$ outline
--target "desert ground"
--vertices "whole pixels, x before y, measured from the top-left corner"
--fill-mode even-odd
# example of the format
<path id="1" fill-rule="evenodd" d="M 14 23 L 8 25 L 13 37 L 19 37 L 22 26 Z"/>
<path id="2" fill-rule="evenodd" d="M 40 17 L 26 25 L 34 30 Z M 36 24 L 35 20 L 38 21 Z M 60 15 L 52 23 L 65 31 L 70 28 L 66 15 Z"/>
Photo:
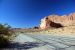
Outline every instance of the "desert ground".
<path id="1" fill-rule="evenodd" d="M 68 26 L 70 27 L 58 28 L 56 29 L 54 28 L 42 30 L 37 31 L 39 30 L 37 29 L 32 30 L 34 29 L 31 30 L 17 30 L 13 36 L 12 37 L 14 38 L 11 39 L 10 37 L 11 44 L 6 48 L 1 49 L 3 50 L 7 50 L 5 49 L 9 50 L 13 50 L 11 49 L 16 50 L 75 50 L 75 26 Z"/>

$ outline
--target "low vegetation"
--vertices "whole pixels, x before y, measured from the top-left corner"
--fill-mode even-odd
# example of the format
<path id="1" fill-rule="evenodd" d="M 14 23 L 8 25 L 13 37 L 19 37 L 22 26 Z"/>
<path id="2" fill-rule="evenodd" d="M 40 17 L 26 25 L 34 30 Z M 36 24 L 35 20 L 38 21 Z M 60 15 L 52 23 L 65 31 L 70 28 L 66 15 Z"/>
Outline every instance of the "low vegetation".
<path id="1" fill-rule="evenodd" d="M 0 24 L 0 49 L 2 47 L 6 47 L 4 46 L 8 45 L 9 41 L 9 36 L 11 36 L 11 27 L 7 24 Z"/>

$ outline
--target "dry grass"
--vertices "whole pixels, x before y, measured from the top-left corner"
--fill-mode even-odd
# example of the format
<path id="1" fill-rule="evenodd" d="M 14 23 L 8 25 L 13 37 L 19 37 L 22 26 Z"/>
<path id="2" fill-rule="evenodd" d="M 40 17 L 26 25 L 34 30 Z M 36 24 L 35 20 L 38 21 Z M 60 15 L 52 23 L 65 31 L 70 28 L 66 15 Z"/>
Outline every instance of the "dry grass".
<path id="1" fill-rule="evenodd" d="M 63 36 L 75 36 L 75 26 L 67 26 L 69 27 L 65 27 L 56 29 L 48 29 L 44 31 L 43 32 L 43 33 L 52 35 L 56 35 L 60 36 L 58 35 Z"/>
<path id="2" fill-rule="evenodd" d="M 22 33 L 26 33 L 39 34 L 47 34 L 52 35 L 56 35 L 60 36 L 58 35 L 63 36 L 75 36 L 75 26 L 66 26 L 68 27 L 56 28 L 51 28 L 42 30 L 40 29 L 28 29 L 20 30 L 18 31 Z"/>

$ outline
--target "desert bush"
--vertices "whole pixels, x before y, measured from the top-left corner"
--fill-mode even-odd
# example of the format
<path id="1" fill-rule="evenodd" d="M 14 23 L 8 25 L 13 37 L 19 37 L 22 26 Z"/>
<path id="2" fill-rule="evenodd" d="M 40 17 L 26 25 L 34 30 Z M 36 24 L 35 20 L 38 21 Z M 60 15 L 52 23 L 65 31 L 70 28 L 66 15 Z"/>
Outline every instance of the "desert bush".
<path id="1" fill-rule="evenodd" d="M 0 34 L 9 35 L 11 33 L 11 29 L 10 31 L 11 27 L 7 24 L 0 24 Z"/>
<path id="2" fill-rule="evenodd" d="M 38 29 L 40 28 L 36 26 L 34 27 L 32 28 L 34 29 Z"/>
<path id="3" fill-rule="evenodd" d="M 11 32 L 11 27 L 7 24 L 0 24 L 0 49 L 2 47 L 6 47 L 4 46 L 8 45 L 9 41 L 9 37 L 12 33 Z"/>
<path id="4" fill-rule="evenodd" d="M 9 40 L 8 39 L 3 37 L 4 36 L 0 36 L 0 48 L 4 48 L 8 46 L 9 44 Z"/>

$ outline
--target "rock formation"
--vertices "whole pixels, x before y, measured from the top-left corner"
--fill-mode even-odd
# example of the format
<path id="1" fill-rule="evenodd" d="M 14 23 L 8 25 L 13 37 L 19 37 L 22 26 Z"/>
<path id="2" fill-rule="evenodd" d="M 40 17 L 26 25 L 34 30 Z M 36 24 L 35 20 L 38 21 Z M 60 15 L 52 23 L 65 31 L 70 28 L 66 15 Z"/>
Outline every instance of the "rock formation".
<path id="1" fill-rule="evenodd" d="M 41 20 L 40 28 L 43 29 L 47 28 L 52 27 L 58 28 L 64 26 L 68 26 L 75 25 L 75 13 L 72 13 L 68 15 L 61 15 L 63 16 L 55 15 L 50 15 L 46 17 L 45 17 L 42 19 Z"/>

